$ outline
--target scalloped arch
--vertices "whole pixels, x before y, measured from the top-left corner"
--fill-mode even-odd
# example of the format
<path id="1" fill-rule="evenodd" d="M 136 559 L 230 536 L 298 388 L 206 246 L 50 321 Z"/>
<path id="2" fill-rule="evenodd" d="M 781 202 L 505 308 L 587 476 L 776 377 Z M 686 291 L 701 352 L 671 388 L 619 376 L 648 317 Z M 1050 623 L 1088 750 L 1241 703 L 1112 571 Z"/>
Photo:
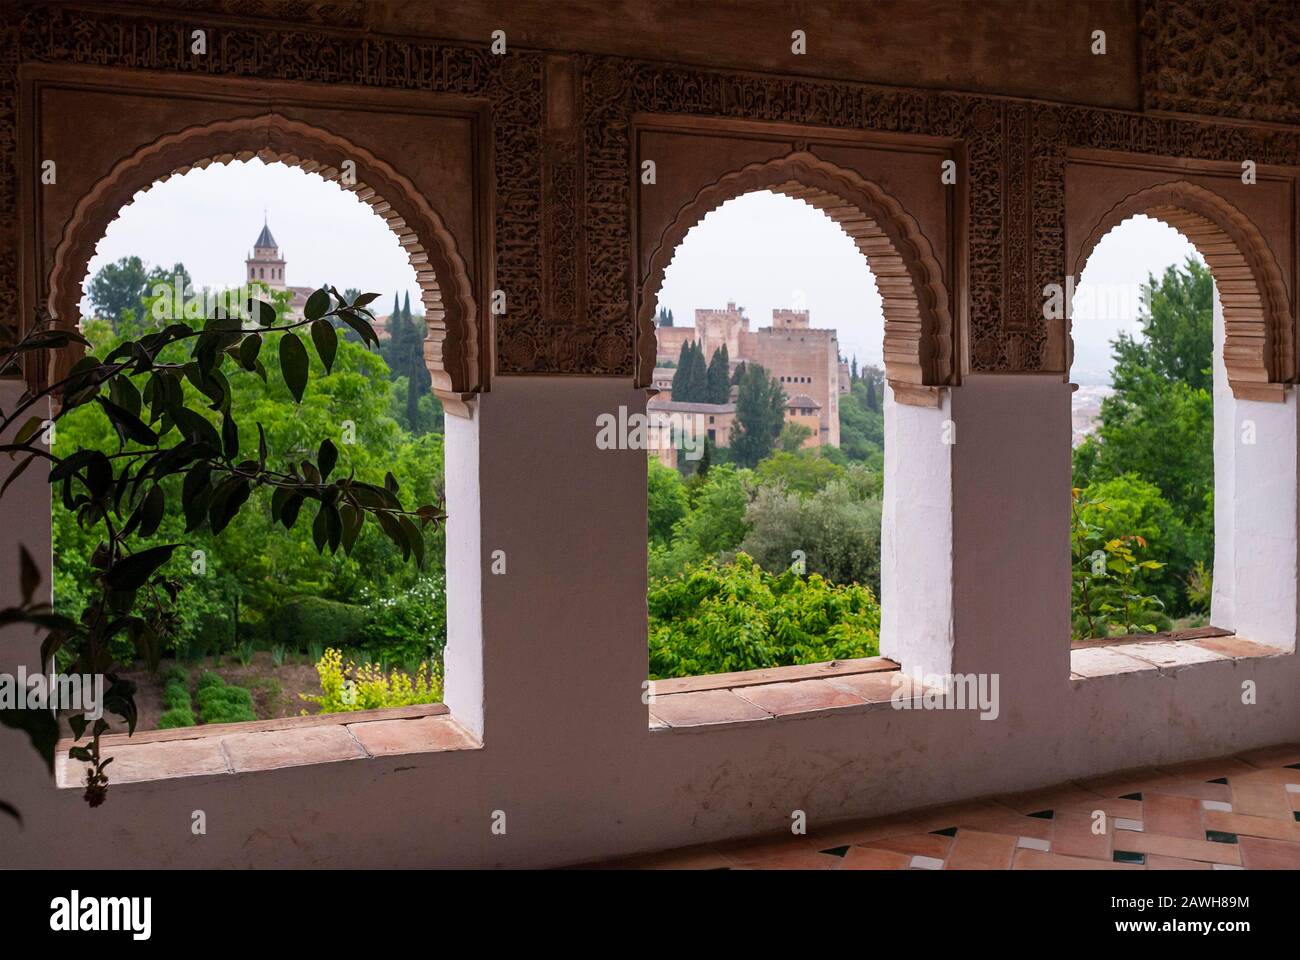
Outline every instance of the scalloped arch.
<path id="1" fill-rule="evenodd" d="M 1295 379 L 1295 339 L 1292 312 L 1282 272 L 1261 231 L 1240 211 L 1215 192 L 1180 179 L 1149 187 L 1125 197 L 1103 215 L 1086 237 L 1076 257 L 1073 274 L 1077 279 L 1100 239 L 1134 215 L 1143 214 L 1159 220 L 1179 231 L 1193 244 L 1205 260 L 1218 289 L 1225 319 L 1224 363 L 1234 395 L 1246 399 L 1281 399 L 1286 386 Z"/>
<path id="2" fill-rule="evenodd" d="M 388 224 L 416 270 L 428 329 L 423 351 L 435 391 L 450 412 L 468 415 L 467 399 L 481 387 L 478 311 L 465 263 L 442 219 L 410 180 L 366 149 L 330 131 L 273 113 L 195 126 L 164 135 L 122 159 L 78 201 L 57 245 L 48 281 L 47 303 L 53 318 L 77 317 L 82 275 L 107 227 L 136 193 L 195 168 L 259 158 L 267 162 L 282 162 L 319 175 L 354 193 Z M 355 165 L 355 184 L 341 182 L 347 162 Z M 75 359 L 70 355 L 58 359 L 62 370 Z"/>
<path id="3" fill-rule="evenodd" d="M 938 402 L 935 388 L 952 383 L 955 348 L 950 296 L 942 278 L 941 266 L 915 220 L 887 193 L 855 173 L 827 162 L 808 152 L 797 152 L 769 162 L 756 163 L 727 174 L 700 190 L 693 199 L 682 207 L 662 235 L 651 257 L 641 286 L 637 315 L 637 385 L 650 385 L 657 351 L 652 311 L 667 268 L 689 230 L 726 201 L 764 188 L 805 202 L 823 211 L 849 236 L 868 261 L 882 297 L 885 326 L 884 345 L 885 373 L 899 401 L 931 405 Z"/>

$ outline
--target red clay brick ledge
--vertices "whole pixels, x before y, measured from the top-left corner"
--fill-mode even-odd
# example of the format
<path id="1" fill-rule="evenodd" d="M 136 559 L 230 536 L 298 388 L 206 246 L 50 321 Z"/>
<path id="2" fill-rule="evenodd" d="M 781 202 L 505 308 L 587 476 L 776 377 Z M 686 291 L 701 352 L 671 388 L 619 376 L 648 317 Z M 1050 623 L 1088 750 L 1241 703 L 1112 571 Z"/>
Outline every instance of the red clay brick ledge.
<path id="1" fill-rule="evenodd" d="M 1176 633 L 1082 641 L 1072 645 L 1070 680 L 1077 681 L 1148 671 L 1166 672 L 1211 663 L 1275 657 L 1289 655 L 1290 651 L 1241 638 L 1228 631 L 1212 628 Z"/>
<path id="2" fill-rule="evenodd" d="M 108 770 L 112 785 L 182 777 L 235 774 L 301 765 L 366 759 L 397 755 L 479 749 L 483 745 L 451 717 L 445 704 L 428 705 L 146 732 L 128 738 L 125 734 L 106 735 L 100 740 L 105 753 L 115 758 Z M 56 780 L 60 788 L 80 788 L 83 764 L 67 759 L 67 749 L 73 742 L 60 741 L 56 755 Z"/>
<path id="3" fill-rule="evenodd" d="M 922 694 L 909 677 L 895 680 L 901 665 L 884 657 L 875 657 L 662 680 L 650 681 L 649 729 L 653 731 L 685 730 L 746 724 L 787 717 L 809 717 L 857 709 L 868 709 L 889 703 L 900 682 L 912 698 Z M 1290 652 L 1237 637 L 1229 630 L 1208 627 L 1182 631 L 1076 641 L 1071 646 L 1071 680 L 1076 681 L 1135 672 L 1176 670 L 1205 663 L 1283 656 Z"/>
<path id="4" fill-rule="evenodd" d="M 653 698 L 649 705 L 650 730 L 680 730 L 755 722 L 787 717 L 809 717 L 856 708 L 866 709 L 889 703 L 900 681 L 911 691 L 912 681 L 907 676 L 898 682 L 899 665 L 888 658 L 875 657 L 650 682 Z"/>

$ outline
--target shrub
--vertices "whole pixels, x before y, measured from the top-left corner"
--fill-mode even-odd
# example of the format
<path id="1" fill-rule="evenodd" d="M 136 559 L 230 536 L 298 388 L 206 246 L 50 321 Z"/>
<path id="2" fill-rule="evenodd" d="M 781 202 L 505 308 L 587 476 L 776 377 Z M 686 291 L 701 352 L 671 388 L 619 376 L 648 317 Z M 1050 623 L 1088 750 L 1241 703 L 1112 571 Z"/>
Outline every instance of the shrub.
<path id="1" fill-rule="evenodd" d="M 424 661 L 413 676 L 402 671 L 384 672 L 376 664 L 368 663 L 358 667 L 354 661 L 344 662 L 341 652 L 330 647 L 316 665 L 322 691 L 320 695 L 299 694 L 304 700 L 318 704 L 324 713 L 345 712 L 440 702 L 443 695 L 440 670 Z"/>
<path id="2" fill-rule="evenodd" d="M 186 706 L 169 709 L 162 714 L 159 720 L 158 729 L 168 729 L 194 726 L 196 721 L 190 706 Z"/>
<path id="3" fill-rule="evenodd" d="M 313 597 L 301 597 L 284 604 L 269 614 L 267 624 L 268 639 L 273 644 L 283 644 L 290 649 L 299 650 L 314 644 L 339 647 L 354 645 L 358 642 L 361 630 L 368 616 L 366 607 Z"/>
<path id="4" fill-rule="evenodd" d="M 371 657 L 385 664 L 431 661 L 441 662 L 446 640 L 446 610 L 445 577 L 439 572 L 435 577 L 422 578 L 410 588 L 392 597 L 369 601 L 367 617 L 360 631 L 360 643 Z"/>
<path id="5" fill-rule="evenodd" d="M 239 722 L 256 720 L 251 692 L 247 689 L 239 686 L 227 684 L 219 675 L 208 672 L 200 680 L 197 698 L 200 713 L 205 724 L 215 724 Z"/>
<path id="6" fill-rule="evenodd" d="M 721 565 L 709 560 L 691 567 L 680 576 L 655 583 L 648 592 L 651 678 L 678 677 L 878 655 L 880 608 L 870 588 L 858 585 L 834 586 L 815 573 L 804 577 L 788 569 L 776 576 L 763 571 L 748 554 L 739 553 L 733 563 Z"/>
<path id="7" fill-rule="evenodd" d="M 1203 561 L 1198 560 L 1187 578 L 1187 593 L 1189 604 L 1194 611 L 1203 614 L 1210 613 L 1213 589 L 1213 577 L 1212 572 Z"/>
<path id="8" fill-rule="evenodd" d="M 165 686 L 175 683 L 188 687 L 190 680 L 190 672 L 178 664 L 174 664 L 166 669 L 161 676 L 161 681 Z"/>
<path id="9" fill-rule="evenodd" d="M 869 493 L 870 487 L 863 477 L 837 479 L 816 494 L 805 496 L 776 487 L 762 487 L 744 515 L 751 529 L 739 547 L 769 572 L 779 573 L 791 565 L 798 550 L 804 559 L 807 572 L 816 573 L 837 584 L 860 583 L 878 591 L 880 578 L 881 501 Z"/>
<path id="10" fill-rule="evenodd" d="M 1139 532 L 1115 536 L 1099 521 L 1110 511 L 1107 502 L 1087 498 L 1086 492 L 1075 488 L 1072 493 L 1072 637 L 1077 640 L 1121 634 L 1153 633 L 1171 626 L 1163 611 L 1164 605 L 1157 595 L 1144 593 L 1144 577 L 1162 570 L 1164 564 L 1154 560 L 1140 558 L 1139 551 L 1145 556 L 1149 546 L 1147 539 Z"/>
<path id="11" fill-rule="evenodd" d="M 163 704 L 170 709 L 184 708 L 189 709 L 191 702 L 190 694 L 187 686 L 175 681 L 166 684 L 163 691 Z"/>

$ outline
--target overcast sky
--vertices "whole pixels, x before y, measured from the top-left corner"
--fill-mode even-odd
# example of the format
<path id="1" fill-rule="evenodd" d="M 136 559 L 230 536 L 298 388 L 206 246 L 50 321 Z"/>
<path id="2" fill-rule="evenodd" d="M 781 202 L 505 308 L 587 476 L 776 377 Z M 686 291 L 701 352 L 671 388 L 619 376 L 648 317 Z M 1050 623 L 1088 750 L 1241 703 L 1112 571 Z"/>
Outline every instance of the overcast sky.
<path id="1" fill-rule="evenodd" d="M 418 306 L 415 275 L 397 241 L 382 220 L 348 192 L 296 168 L 254 160 L 191 171 L 138 195 L 110 226 L 89 266 L 88 276 L 121 256 L 138 255 L 150 265 L 184 262 L 198 286 L 235 286 L 243 281 L 245 260 L 266 216 L 286 264 L 289 285 L 352 287 L 381 293 L 380 312 L 387 312 L 394 291 L 409 292 Z M 666 274 L 659 303 L 673 311 L 678 326 L 692 323 L 694 308 L 721 308 L 730 300 L 745 308 L 754 328 L 769 325 L 772 308 L 809 308 L 813 326 L 836 328 L 842 353 L 865 363 L 880 363 L 883 332 L 881 302 L 867 265 L 850 238 L 824 214 L 801 201 L 763 191 L 727 201 L 688 233 Z M 1074 332 L 1076 357 L 1072 378 L 1081 383 L 1105 382 L 1110 363 L 1109 341 L 1121 330 L 1136 330 L 1137 289 L 1150 273 L 1158 274 L 1196 251 L 1179 233 L 1159 222 L 1138 216 L 1105 237 L 1089 260 L 1075 304 Z"/>
<path id="2" fill-rule="evenodd" d="M 414 309 L 419 310 L 415 273 L 388 225 L 351 193 L 315 175 L 278 163 L 267 165 L 256 159 L 194 170 L 138 194 L 110 226 L 91 261 L 88 276 L 123 256 L 138 255 L 150 265 L 184 263 L 198 286 L 219 287 L 236 286 L 244 281 L 244 261 L 262 227 L 264 213 L 286 263 L 285 274 L 287 285 L 315 287 L 327 282 L 342 290 L 352 287 L 382 295 L 376 306 L 382 314 L 390 311 L 394 291 L 411 292 Z"/>

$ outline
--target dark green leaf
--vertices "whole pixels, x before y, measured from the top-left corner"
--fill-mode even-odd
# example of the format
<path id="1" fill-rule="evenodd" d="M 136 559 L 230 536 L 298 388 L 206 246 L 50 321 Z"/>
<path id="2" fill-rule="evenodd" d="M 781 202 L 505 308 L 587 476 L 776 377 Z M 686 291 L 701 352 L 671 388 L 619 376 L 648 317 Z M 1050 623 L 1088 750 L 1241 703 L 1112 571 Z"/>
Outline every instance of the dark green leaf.
<path id="1" fill-rule="evenodd" d="M 241 364 L 246 370 L 255 371 L 262 342 L 262 338 L 257 334 L 250 334 L 244 338 L 239 347 L 239 356 Z"/>
<path id="2" fill-rule="evenodd" d="M 280 359 L 282 372 L 288 387 L 295 400 L 300 402 L 306 387 L 308 376 L 308 358 L 305 348 L 297 335 L 286 331 L 280 343 Z"/>
<path id="3" fill-rule="evenodd" d="M 239 437 L 237 424 L 229 414 L 224 414 L 222 421 L 222 436 L 224 453 L 228 459 L 233 459 L 238 456 L 239 448 Z"/>
<path id="4" fill-rule="evenodd" d="M 330 299 L 327 289 L 321 288 L 314 291 L 308 298 L 303 311 L 304 318 L 311 321 L 319 320 L 329 309 Z"/>
<path id="5" fill-rule="evenodd" d="M 102 397 L 96 397 L 97 401 L 105 411 L 124 444 L 128 439 L 147 446 L 155 446 L 158 442 L 158 436 L 133 413 Z"/>
<path id="6" fill-rule="evenodd" d="M 170 544 L 150 548 L 131 555 L 118 561 L 111 566 L 106 576 L 106 580 L 111 589 L 127 591 L 139 589 L 160 566 L 169 560 L 177 544 Z"/>
<path id="7" fill-rule="evenodd" d="M 337 462 L 338 454 L 337 449 L 331 440 L 327 438 L 321 442 L 318 455 L 318 465 L 322 481 L 328 478 Z"/>
<path id="8" fill-rule="evenodd" d="M 155 484 L 149 491 L 139 509 L 141 518 L 139 530 L 139 536 L 146 538 L 151 537 L 157 530 L 163 518 L 165 511 L 165 496 L 162 486 Z"/>
<path id="9" fill-rule="evenodd" d="M 311 323 L 311 337 L 327 373 L 331 371 L 337 350 L 337 333 L 329 320 L 321 319 Z"/>

